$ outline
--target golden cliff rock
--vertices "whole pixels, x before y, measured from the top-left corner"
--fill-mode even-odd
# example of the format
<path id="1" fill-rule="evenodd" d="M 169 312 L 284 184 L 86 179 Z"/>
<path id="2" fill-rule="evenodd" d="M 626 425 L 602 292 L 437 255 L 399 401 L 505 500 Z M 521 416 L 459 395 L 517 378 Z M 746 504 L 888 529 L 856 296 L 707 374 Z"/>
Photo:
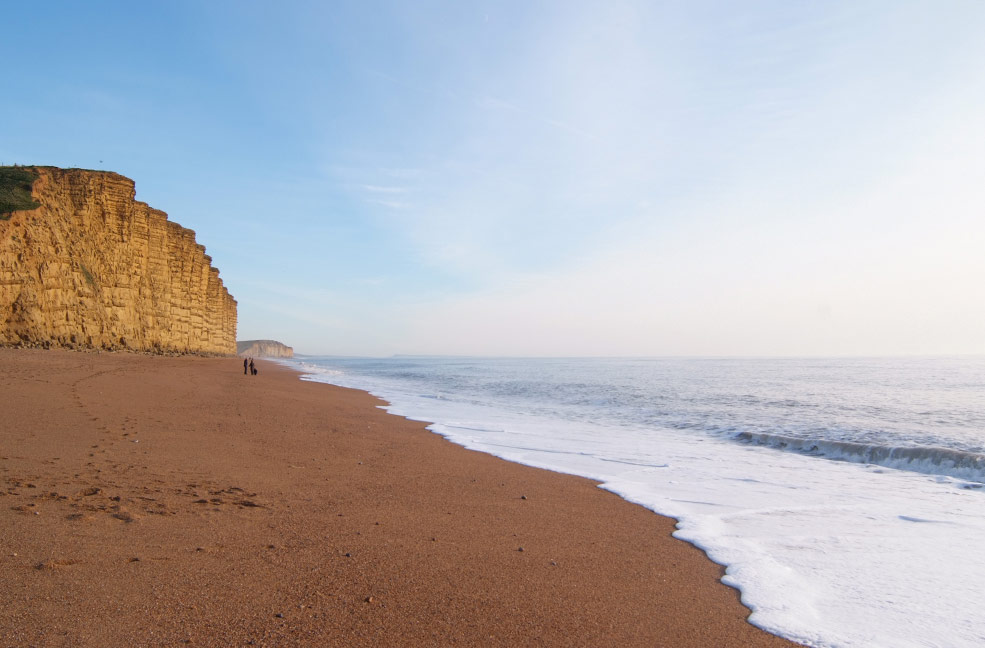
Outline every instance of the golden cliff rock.
<path id="1" fill-rule="evenodd" d="M 236 354 L 237 303 L 225 288 L 204 247 L 196 243 L 194 232 L 168 220 L 165 213 L 135 200 L 135 182 L 116 173 L 45 167 L 0 168 L 2 172 L 21 181 L 28 173 L 31 195 L 17 202 L 17 187 L 8 181 L 0 197 L 7 200 L 7 214 L 0 213 L 0 344 L 81 347 L 163 352 Z"/>

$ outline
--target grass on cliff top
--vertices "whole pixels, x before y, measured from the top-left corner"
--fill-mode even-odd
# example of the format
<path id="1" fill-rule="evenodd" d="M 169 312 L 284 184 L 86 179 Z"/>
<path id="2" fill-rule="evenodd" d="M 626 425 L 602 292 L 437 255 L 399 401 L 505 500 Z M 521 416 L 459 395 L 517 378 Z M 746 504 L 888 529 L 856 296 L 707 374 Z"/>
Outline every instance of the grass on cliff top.
<path id="1" fill-rule="evenodd" d="M 19 167 L 1 166 L 0 171 L 0 220 L 9 219 L 11 213 L 15 211 L 36 209 L 40 204 L 32 199 L 31 188 L 38 175 L 37 171 L 31 167 Z"/>

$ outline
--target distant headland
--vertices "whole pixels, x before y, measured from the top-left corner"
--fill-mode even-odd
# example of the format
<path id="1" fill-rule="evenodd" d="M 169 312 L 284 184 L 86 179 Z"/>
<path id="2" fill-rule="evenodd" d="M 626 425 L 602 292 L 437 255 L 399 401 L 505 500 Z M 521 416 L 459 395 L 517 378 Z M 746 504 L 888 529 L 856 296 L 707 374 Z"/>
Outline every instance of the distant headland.
<path id="1" fill-rule="evenodd" d="M 196 242 L 194 232 L 168 220 L 166 213 L 135 200 L 135 182 L 113 172 L 27 166 L 23 167 L 0 167 L 0 345 L 134 350 L 161 353 L 235 354 L 236 350 L 237 302 L 228 292 L 204 247 Z"/>
<path id="2" fill-rule="evenodd" d="M 272 340 L 248 340 L 244 341 L 237 341 L 237 355 L 246 357 L 246 356 L 259 358 L 263 357 L 282 358 L 289 358 L 293 357 L 293 348 L 285 345 L 280 342 Z"/>

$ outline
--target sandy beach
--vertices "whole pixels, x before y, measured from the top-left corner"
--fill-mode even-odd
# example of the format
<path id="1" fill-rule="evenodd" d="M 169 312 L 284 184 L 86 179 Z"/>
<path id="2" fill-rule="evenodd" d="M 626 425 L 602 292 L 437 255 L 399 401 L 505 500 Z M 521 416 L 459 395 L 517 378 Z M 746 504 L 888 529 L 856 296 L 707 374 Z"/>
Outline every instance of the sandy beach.
<path id="1" fill-rule="evenodd" d="M 600 489 L 592 481 L 518 465 L 458 447 L 427 431 L 424 424 L 386 414 L 367 393 L 300 381 L 296 372 L 259 360 L 259 376 L 244 376 L 241 359 L 0 349 L 0 598 L 0 646 L 792 646 L 750 625 L 737 591 L 719 583 L 722 569 L 694 547 L 670 537 L 675 523 Z"/>

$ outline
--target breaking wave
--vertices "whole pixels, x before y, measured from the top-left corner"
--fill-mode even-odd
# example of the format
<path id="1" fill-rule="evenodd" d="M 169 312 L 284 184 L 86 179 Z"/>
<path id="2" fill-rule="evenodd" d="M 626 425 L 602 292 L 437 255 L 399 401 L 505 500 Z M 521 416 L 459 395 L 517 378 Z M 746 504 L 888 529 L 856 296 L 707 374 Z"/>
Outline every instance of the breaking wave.
<path id="1" fill-rule="evenodd" d="M 732 438 L 738 441 L 774 449 L 801 453 L 835 460 L 877 465 L 884 467 L 985 483 L 985 454 L 939 447 L 903 446 L 892 446 L 843 441 L 802 438 L 775 434 L 743 431 L 736 433 Z"/>

